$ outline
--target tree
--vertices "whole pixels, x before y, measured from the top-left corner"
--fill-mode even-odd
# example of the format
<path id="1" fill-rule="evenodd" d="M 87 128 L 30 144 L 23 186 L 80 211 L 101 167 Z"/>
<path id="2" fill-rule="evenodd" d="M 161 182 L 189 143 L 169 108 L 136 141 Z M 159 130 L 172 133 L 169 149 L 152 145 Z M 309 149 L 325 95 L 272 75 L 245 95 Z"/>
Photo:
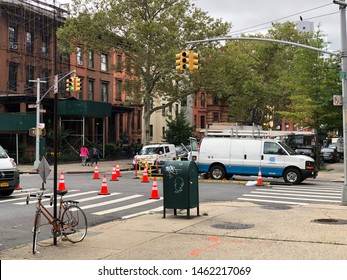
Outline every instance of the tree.
<path id="1" fill-rule="evenodd" d="M 163 137 L 163 141 L 169 143 L 171 143 L 175 145 L 180 145 L 182 142 L 185 146 L 189 143 L 189 139 L 192 135 L 194 130 L 192 126 L 190 126 L 185 117 L 184 113 L 180 111 L 180 115 L 179 113 L 174 120 L 170 118 L 167 121 L 167 125 L 168 129 L 165 132 Z"/>
<path id="2" fill-rule="evenodd" d="M 166 107 L 192 93 L 192 87 L 190 82 L 190 75 L 183 75 L 175 70 L 175 54 L 186 48 L 186 41 L 195 40 L 225 35 L 229 32 L 231 25 L 218 19 L 214 19 L 193 4 L 188 0 L 74 0 L 72 15 L 58 32 L 60 50 L 71 52 L 75 51 L 77 46 L 83 46 L 84 50 L 105 51 L 112 49 L 121 52 L 125 52 L 130 59 L 135 73 L 140 79 L 130 80 L 127 86 L 132 89 L 135 99 L 140 100 L 144 105 L 145 145 L 150 141 L 150 117 L 152 113 L 163 108 L 163 106 L 153 107 L 153 100 L 164 97 L 170 101 L 165 104 Z"/>

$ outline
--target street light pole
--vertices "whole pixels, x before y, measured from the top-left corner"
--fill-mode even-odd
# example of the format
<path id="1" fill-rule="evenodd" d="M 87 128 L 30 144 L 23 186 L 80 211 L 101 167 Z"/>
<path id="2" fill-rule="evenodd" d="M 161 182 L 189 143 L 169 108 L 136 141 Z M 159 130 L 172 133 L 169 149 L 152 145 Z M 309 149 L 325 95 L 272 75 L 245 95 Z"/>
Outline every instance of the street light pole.
<path id="1" fill-rule="evenodd" d="M 346 78 L 347 68 L 347 46 L 346 23 L 346 9 L 347 3 L 343 0 L 341 1 L 333 1 L 334 3 L 339 5 L 340 11 L 340 20 L 341 42 L 341 74 L 342 92 L 343 104 L 342 108 L 343 120 L 343 128 L 344 150 L 344 182 L 342 192 L 341 205 L 347 206 L 347 125 L 346 121 L 347 99 L 347 82 Z"/>
<path id="2" fill-rule="evenodd" d="M 41 81 L 40 78 L 35 79 L 37 80 L 29 80 L 29 82 L 36 82 L 37 84 L 37 91 L 36 110 L 36 134 L 36 147 L 35 156 L 34 169 L 37 169 L 40 163 L 39 156 L 39 151 L 40 137 L 39 133 L 40 115 L 40 83 L 47 83 L 47 81 Z"/>

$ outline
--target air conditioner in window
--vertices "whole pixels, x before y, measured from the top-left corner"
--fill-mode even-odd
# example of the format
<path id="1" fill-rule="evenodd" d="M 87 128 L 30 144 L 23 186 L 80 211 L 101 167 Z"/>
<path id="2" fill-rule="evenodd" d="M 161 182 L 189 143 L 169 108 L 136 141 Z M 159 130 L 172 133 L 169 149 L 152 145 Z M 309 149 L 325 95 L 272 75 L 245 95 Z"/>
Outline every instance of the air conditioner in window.
<path id="1" fill-rule="evenodd" d="M 79 66 L 83 65 L 83 61 L 78 61 L 78 65 L 81 65 Z"/>
<path id="2" fill-rule="evenodd" d="M 16 44 L 10 43 L 10 46 L 9 44 L 10 49 L 17 50 L 18 49 L 18 45 Z"/>

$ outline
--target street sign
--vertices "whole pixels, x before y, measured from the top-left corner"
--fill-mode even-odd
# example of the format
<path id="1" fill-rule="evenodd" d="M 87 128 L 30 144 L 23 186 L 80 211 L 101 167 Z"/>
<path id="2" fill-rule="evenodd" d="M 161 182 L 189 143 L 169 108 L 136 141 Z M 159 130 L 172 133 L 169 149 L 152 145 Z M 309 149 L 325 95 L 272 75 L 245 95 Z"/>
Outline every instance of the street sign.
<path id="1" fill-rule="evenodd" d="M 58 75 L 55 75 L 54 78 L 54 94 L 57 94 L 58 92 Z"/>
<path id="2" fill-rule="evenodd" d="M 333 95 L 333 105 L 336 106 L 341 106 L 343 105 L 342 96 L 343 95 Z"/>
<path id="3" fill-rule="evenodd" d="M 49 175 L 51 170 L 49 165 L 47 161 L 44 156 L 43 156 L 41 161 L 37 169 L 37 171 L 41 177 L 44 183 L 46 183 L 46 180 Z"/>

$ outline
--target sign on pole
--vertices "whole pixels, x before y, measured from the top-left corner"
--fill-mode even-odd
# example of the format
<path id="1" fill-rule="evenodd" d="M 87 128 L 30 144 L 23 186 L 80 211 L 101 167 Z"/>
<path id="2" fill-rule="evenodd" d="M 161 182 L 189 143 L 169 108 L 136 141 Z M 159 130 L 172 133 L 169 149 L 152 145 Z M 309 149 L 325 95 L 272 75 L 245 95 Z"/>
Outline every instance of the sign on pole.
<path id="1" fill-rule="evenodd" d="M 58 92 L 58 75 L 55 75 L 54 78 L 54 94 L 57 94 Z"/>
<path id="2" fill-rule="evenodd" d="M 333 95 L 333 105 L 336 106 L 342 106 L 343 104 L 342 99 L 342 95 Z"/>

